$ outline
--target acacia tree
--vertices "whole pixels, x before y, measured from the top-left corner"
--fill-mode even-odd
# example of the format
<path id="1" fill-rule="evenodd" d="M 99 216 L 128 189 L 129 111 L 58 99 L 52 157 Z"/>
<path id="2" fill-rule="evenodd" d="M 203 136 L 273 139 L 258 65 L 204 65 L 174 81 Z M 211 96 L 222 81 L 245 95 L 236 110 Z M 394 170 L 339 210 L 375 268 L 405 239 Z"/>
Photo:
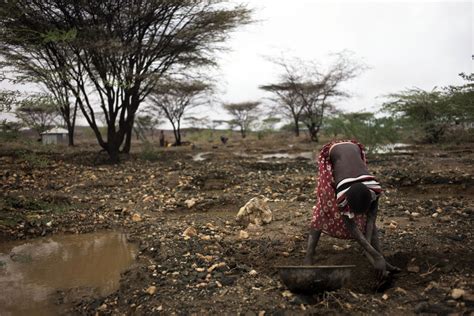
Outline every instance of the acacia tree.
<path id="1" fill-rule="evenodd" d="M 11 80 L 17 83 L 33 83 L 38 84 L 47 90 L 55 100 L 54 104 L 57 106 L 57 110 L 61 117 L 68 131 L 68 142 L 69 146 L 74 146 L 74 134 L 79 101 L 75 100 L 74 95 L 77 95 L 77 90 L 75 93 L 70 90 L 73 85 L 72 81 L 65 73 L 62 67 L 55 63 L 55 59 L 50 56 L 41 45 L 33 45 L 25 41 L 20 47 L 5 47 L 0 41 L 0 46 L 5 48 L 0 51 L 5 61 L 1 63 L 6 66 L 12 76 Z M 55 40 L 59 42 L 68 40 L 73 35 L 69 34 L 51 35 L 51 38 L 44 41 Z M 75 65 L 68 65 L 69 68 Z"/>
<path id="2" fill-rule="evenodd" d="M 275 94 L 280 102 L 281 108 L 283 113 L 291 114 L 295 125 L 295 134 L 299 135 L 299 122 L 302 121 L 307 128 L 312 141 L 318 141 L 318 135 L 323 122 L 324 117 L 335 108 L 334 104 L 337 100 L 349 96 L 341 89 L 341 84 L 348 80 L 355 78 L 365 67 L 349 58 L 346 52 L 335 54 L 335 60 L 326 70 L 315 62 L 298 59 L 286 60 L 279 60 L 275 63 L 282 69 L 282 74 L 279 83 L 260 87 Z"/>
<path id="3" fill-rule="evenodd" d="M 445 94 L 448 98 L 448 104 L 449 106 L 447 110 L 449 109 L 456 121 L 456 123 L 472 123 L 474 120 L 474 73 L 466 74 L 461 72 L 460 77 L 464 79 L 465 83 L 462 85 L 457 86 L 451 85 L 443 89 Z"/>
<path id="4" fill-rule="evenodd" d="M 257 102 L 250 102 L 232 103 L 224 104 L 224 109 L 234 118 L 230 122 L 231 126 L 234 125 L 239 127 L 242 138 L 246 137 L 247 133 L 250 129 L 251 124 L 258 119 L 258 108 L 261 102 Z"/>
<path id="5" fill-rule="evenodd" d="M 137 139 L 141 139 L 143 141 L 148 142 L 148 134 L 151 134 L 151 138 L 153 138 L 154 134 L 155 127 L 161 124 L 162 122 L 161 120 L 154 117 L 153 115 L 149 114 L 144 114 L 142 115 L 137 115 L 135 121 L 134 127 L 133 128 Z"/>
<path id="6" fill-rule="evenodd" d="M 227 38 L 229 33 L 238 26 L 250 22 L 250 10 L 240 5 L 232 5 L 223 0 L 170 0 L 166 1 L 148 0 L 102 0 L 67 1 L 57 0 L 17 0 L 0 2 L 0 40 L 3 44 L 3 49 L 12 50 L 27 45 L 38 45 L 51 59 L 47 62 L 58 65 L 68 78 L 65 82 L 74 93 L 83 115 L 94 132 L 101 147 L 108 152 L 112 162 L 118 162 L 120 149 L 125 152 L 130 151 L 131 137 L 135 115 L 140 105 L 156 86 L 156 79 L 177 68 L 209 65 L 213 64 L 213 54 Z M 107 134 L 103 135 L 97 123 L 96 117 L 99 112 L 105 117 Z M 58 35 L 71 34 L 67 41 L 57 41 Z M 76 64 L 81 67 L 69 67 Z"/>
<path id="7" fill-rule="evenodd" d="M 302 64 L 301 60 L 297 59 L 287 60 L 283 58 L 270 58 L 269 60 L 281 69 L 283 71 L 279 76 L 279 82 L 260 86 L 259 88 L 265 91 L 272 93 L 275 96 L 272 99 L 276 105 L 276 110 L 288 117 L 293 121 L 293 125 L 295 136 L 300 136 L 300 121 L 304 109 L 303 102 L 301 102 L 299 94 L 295 91 L 295 85 L 302 80 L 300 71 L 296 66 Z"/>
<path id="8" fill-rule="evenodd" d="M 440 90 L 435 88 L 430 91 L 426 91 L 421 89 L 416 88 L 406 90 L 388 95 L 389 101 L 385 102 L 383 106 L 384 110 L 389 112 L 400 120 L 402 124 L 415 130 L 421 130 L 423 134 L 423 140 L 429 143 L 435 143 L 439 142 L 449 126 L 454 123 L 457 117 L 457 111 L 452 108 L 454 104 L 450 102 L 449 97 Z"/>
<path id="9" fill-rule="evenodd" d="M 374 113 L 368 112 L 356 112 L 354 113 L 340 113 L 337 115 L 326 117 L 324 124 L 326 133 L 334 137 L 341 136 L 348 138 L 356 139 L 361 142 L 367 147 L 367 151 L 371 153 L 376 151 L 377 147 L 387 142 L 392 143 L 398 140 L 398 127 L 395 120 L 390 117 L 375 117 Z"/>
<path id="10" fill-rule="evenodd" d="M 279 83 L 264 85 L 260 86 L 259 88 L 265 91 L 273 93 L 276 97 L 272 99 L 279 107 L 282 113 L 286 116 L 293 120 L 294 127 L 294 132 L 296 137 L 300 135 L 299 125 L 303 109 L 303 103 L 299 101 L 299 97 L 293 88 L 290 82 L 281 82 Z"/>
<path id="11" fill-rule="evenodd" d="M 209 94 L 212 90 L 211 85 L 199 80 L 186 81 L 173 79 L 168 79 L 157 84 L 150 96 L 152 103 L 151 108 L 156 110 L 160 116 L 164 116 L 171 123 L 175 139 L 175 145 L 180 146 L 182 141 L 181 134 L 181 124 L 185 113 L 190 109 L 207 103 Z"/>
<path id="12" fill-rule="evenodd" d="M 5 90 L 0 90 L 0 112 L 7 112 L 11 111 L 13 103 L 14 104 L 15 103 L 19 93 L 17 91 Z"/>
<path id="13" fill-rule="evenodd" d="M 189 116 L 184 119 L 190 124 L 191 128 L 197 129 L 201 128 L 208 127 L 211 123 L 208 117 L 207 116 L 201 117 Z"/>
<path id="14" fill-rule="evenodd" d="M 54 103 L 54 99 L 49 95 L 31 95 L 18 102 L 19 103 L 15 110 L 15 114 L 22 123 L 37 132 L 39 136 L 54 124 L 59 115 L 56 105 Z"/>

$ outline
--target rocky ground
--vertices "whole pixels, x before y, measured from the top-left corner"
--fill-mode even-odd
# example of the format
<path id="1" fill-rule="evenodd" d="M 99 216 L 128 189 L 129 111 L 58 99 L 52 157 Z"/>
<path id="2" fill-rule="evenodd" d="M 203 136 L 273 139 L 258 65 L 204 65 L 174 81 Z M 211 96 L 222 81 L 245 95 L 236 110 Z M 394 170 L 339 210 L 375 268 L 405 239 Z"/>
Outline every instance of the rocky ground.
<path id="1" fill-rule="evenodd" d="M 184 148 L 148 149 L 125 158 L 119 166 L 103 164 L 104 157 L 84 148 L 58 150 L 32 149 L 4 144 L 0 146 L 0 183 L 1 187 L 0 240 L 23 239 L 62 233 L 80 233 L 109 229 L 124 231 L 139 248 L 136 264 L 123 274 L 119 290 L 106 297 L 61 298 L 60 302 L 69 302 L 69 312 L 81 314 L 141 314 L 243 313 L 263 315 L 288 313 L 363 314 L 474 314 L 473 230 L 471 226 L 474 218 L 474 144 L 434 146 L 412 146 L 401 152 L 369 156 L 369 168 L 379 179 L 386 190 L 381 202 L 378 220 L 387 260 L 403 269 L 400 275 L 379 289 L 372 270 L 356 243 L 323 236 L 317 250 L 317 264 L 356 264 L 350 282 L 345 288 L 313 297 L 294 295 L 280 282 L 275 265 L 301 265 L 304 254 L 308 224 L 315 201 L 316 167 L 315 162 L 303 157 L 262 160 L 262 154 L 316 152 L 319 147 L 301 140 L 288 145 L 270 141 L 231 142 L 228 146 L 207 144 Z M 256 196 L 266 197 L 274 218 L 270 224 L 259 226 L 239 224 L 234 220 L 239 208 Z"/>

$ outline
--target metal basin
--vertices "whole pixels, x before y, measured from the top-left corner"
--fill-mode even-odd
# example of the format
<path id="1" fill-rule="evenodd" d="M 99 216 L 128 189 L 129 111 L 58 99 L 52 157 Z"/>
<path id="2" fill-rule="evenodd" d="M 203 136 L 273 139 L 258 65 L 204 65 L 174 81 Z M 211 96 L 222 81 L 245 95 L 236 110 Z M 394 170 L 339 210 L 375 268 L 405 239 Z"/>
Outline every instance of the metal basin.
<path id="1" fill-rule="evenodd" d="M 354 265 L 332 265 L 330 266 L 277 266 L 281 280 L 287 287 L 291 291 L 295 293 L 308 294 L 314 294 L 338 289 L 342 287 L 349 278 L 351 273 L 351 269 L 355 267 Z"/>

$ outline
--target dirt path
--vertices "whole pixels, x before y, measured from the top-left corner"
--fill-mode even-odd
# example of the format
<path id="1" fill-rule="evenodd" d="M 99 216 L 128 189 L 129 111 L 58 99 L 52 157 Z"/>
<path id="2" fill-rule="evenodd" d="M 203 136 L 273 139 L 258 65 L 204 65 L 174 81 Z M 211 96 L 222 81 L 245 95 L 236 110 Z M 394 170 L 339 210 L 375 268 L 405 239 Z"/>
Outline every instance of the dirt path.
<path id="1" fill-rule="evenodd" d="M 411 148 L 415 153 L 369 157 L 370 169 L 379 179 L 386 190 L 380 209 L 379 222 L 383 244 L 388 260 L 403 270 L 393 282 L 377 293 L 372 270 L 355 243 L 323 236 L 318 248 L 317 264 L 356 264 L 351 281 L 346 288 L 317 297 L 303 297 L 290 294 L 280 282 L 274 265 L 300 264 L 304 255 L 308 222 L 315 202 L 316 168 L 314 163 L 304 157 L 262 160 L 262 153 L 294 153 L 316 151 L 310 144 L 299 143 L 291 148 L 261 143 L 249 143 L 244 147 L 223 147 L 181 148 L 155 152 L 154 157 L 133 156 L 119 166 L 92 165 L 94 153 L 67 151 L 63 153 L 14 151 L 2 148 L 0 177 L 3 197 L 0 225 L 1 239 L 21 239 L 60 233 L 77 233 L 108 229 L 123 230 L 140 249 L 136 264 L 122 276 L 120 288 L 114 294 L 101 298 L 85 296 L 74 302 L 72 311 L 85 314 L 152 313 L 234 313 L 277 314 L 282 312 L 344 314 L 410 314 L 422 312 L 439 314 L 473 312 L 474 295 L 472 224 L 474 217 L 474 145 L 438 148 L 430 147 Z M 251 198 L 260 195 L 267 197 L 275 220 L 262 228 L 250 229 L 238 225 L 235 221 L 236 211 Z M 451 296 L 454 289 L 463 289 L 464 295 L 456 299 Z M 196 230 L 192 237 L 184 237 L 183 232 L 191 226 Z M 201 152 L 208 152 L 201 161 L 193 161 L 192 157 Z M 240 230 L 246 230 L 250 237 L 241 239 Z"/>

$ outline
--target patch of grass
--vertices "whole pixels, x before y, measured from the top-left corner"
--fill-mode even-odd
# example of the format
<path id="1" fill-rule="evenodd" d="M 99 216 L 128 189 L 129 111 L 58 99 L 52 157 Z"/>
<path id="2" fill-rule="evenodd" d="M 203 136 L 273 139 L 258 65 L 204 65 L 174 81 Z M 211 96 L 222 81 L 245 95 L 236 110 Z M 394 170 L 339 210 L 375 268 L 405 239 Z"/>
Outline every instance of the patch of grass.
<path id="1" fill-rule="evenodd" d="M 11 227 L 15 227 L 18 223 L 22 221 L 23 218 L 18 214 L 5 214 L 3 211 L 2 214 L 0 216 L 0 225 L 2 226 Z"/>
<path id="2" fill-rule="evenodd" d="M 43 199 L 33 199 L 21 198 L 8 196 L 4 198 L 3 208 L 15 209 L 21 211 L 33 211 L 37 213 L 61 213 L 66 212 L 74 208 L 74 207 L 67 199 L 54 197 L 54 196 Z"/>
<path id="3" fill-rule="evenodd" d="M 143 148 L 139 155 L 139 158 L 145 160 L 155 162 L 153 161 L 157 161 L 161 159 L 161 155 L 160 151 L 156 150 L 151 143 L 147 143 L 145 144 L 144 144 Z"/>
<path id="4" fill-rule="evenodd" d="M 0 226 L 10 227 L 14 227 L 19 223 L 26 220 L 31 223 L 36 223 L 36 222 L 44 224 L 50 220 L 50 215 L 55 214 L 67 213 L 75 208 L 66 198 L 58 196 L 50 196 L 43 199 L 22 198 L 13 196 L 6 196 L 0 203 Z"/>
<path id="5" fill-rule="evenodd" d="M 45 168 L 49 165 L 49 161 L 50 162 L 48 158 L 44 156 L 31 151 L 27 151 L 23 150 L 17 153 L 19 158 L 26 161 L 28 165 L 34 168 Z"/>
<path id="6" fill-rule="evenodd" d="M 10 131 L 0 131 L 0 141 L 5 142 L 12 142 L 17 141 L 19 137 L 19 133 L 18 132 Z"/>

